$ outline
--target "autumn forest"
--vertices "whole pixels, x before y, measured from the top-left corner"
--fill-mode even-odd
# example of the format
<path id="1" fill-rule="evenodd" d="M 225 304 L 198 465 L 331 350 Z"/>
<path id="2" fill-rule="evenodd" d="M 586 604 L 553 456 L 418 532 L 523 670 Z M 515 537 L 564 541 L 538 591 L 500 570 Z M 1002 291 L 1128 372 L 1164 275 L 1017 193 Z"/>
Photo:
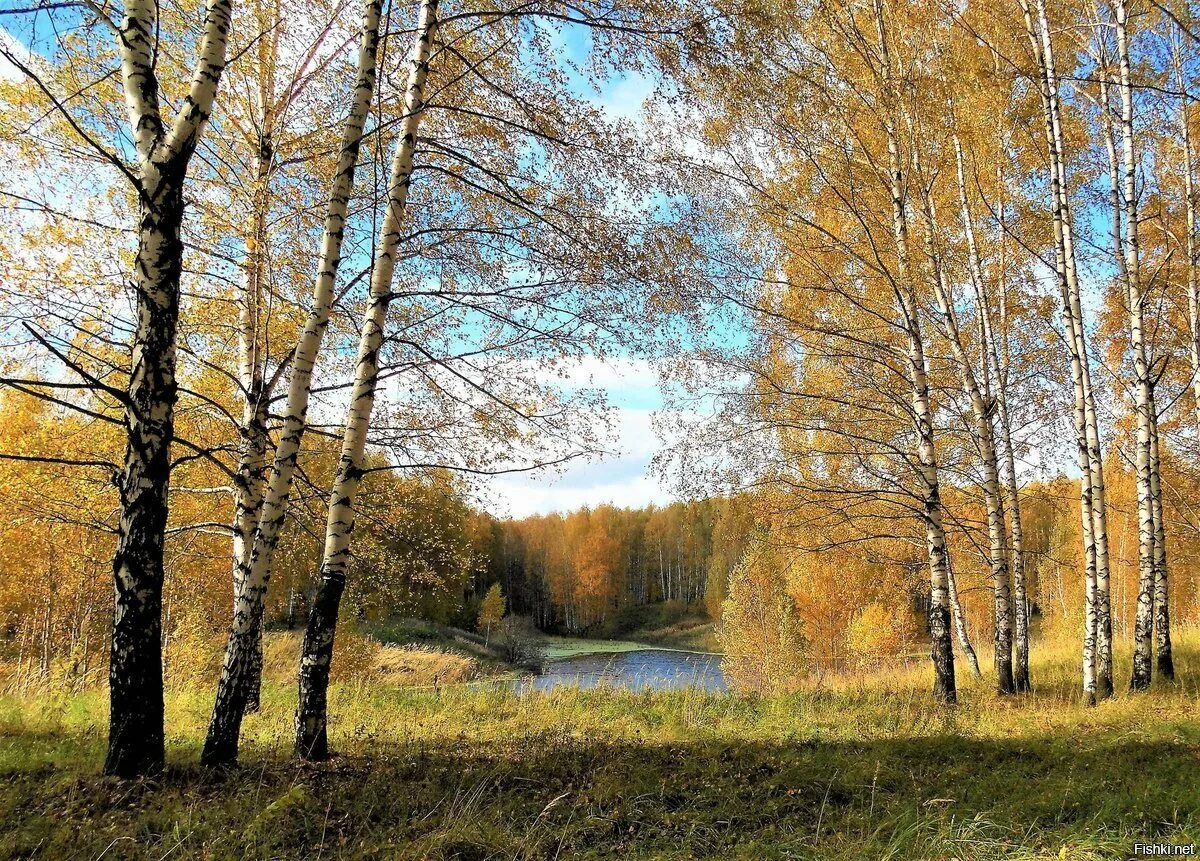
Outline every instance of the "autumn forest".
<path id="1" fill-rule="evenodd" d="M 1195 853 L 1200 834 L 1200 358 L 1200 11 L 1185 0 L 579 0 L 0 0 L 0 366 L 0 858 L 777 859 L 1112 859 Z"/>

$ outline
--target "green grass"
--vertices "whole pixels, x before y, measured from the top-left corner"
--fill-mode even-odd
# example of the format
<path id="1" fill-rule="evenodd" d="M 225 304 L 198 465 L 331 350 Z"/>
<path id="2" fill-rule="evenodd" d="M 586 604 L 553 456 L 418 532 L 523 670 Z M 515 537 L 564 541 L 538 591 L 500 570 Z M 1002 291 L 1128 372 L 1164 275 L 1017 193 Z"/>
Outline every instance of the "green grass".
<path id="1" fill-rule="evenodd" d="M 651 644 L 629 640 L 616 640 L 558 636 L 537 637 L 537 644 L 545 659 L 550 661 L 592 654 L 619 653 L 654 648 Z"/>
<path id="2" fill-rule="evenodd" d="M 644 605 L 632 605 L 625 608 L 591 634 L 595 636 L 690 651 L 719 652 L 721 648 L 716 635 L 716 627 L 710 618 L 697 606 L 690 606 L 680 602 L 666 602 Z"/>
<path id="3" fill-rule="evenodd" d="M 98 775 L 104 747 L 104 698 L 99 694 L 0 700 L 0 858 L 171 859 L 685 859 L 1108 859 L 1129 858 L 1134 839 L 1200 844 L 1200 710 L 1197 703 L 1198 640 L 1191 636 L 1179 648 L 1180 683 L 1082 709 L 1075 702 L 1073 652 L 1035 666 L 1036 693 L 1003 702 L 968 679 L 958 708 L 940 708 L 927 696 L 925 667 L 783 697 L 564 690 L 520 697 L 507 690 L 452 687 L 434 691 L 339 686 L 332 693 L 333 744 L 342 754 L 329 764 L 300 767 L 289 760 L 292 691 L 269 687 L 262 714 L 248 718 L 242 768 L 226 774 L 207 774 L 196 765 L 210 695 L 178 691 L 169 697 L 170 769 L 160 782 L 124 783 Z"/>

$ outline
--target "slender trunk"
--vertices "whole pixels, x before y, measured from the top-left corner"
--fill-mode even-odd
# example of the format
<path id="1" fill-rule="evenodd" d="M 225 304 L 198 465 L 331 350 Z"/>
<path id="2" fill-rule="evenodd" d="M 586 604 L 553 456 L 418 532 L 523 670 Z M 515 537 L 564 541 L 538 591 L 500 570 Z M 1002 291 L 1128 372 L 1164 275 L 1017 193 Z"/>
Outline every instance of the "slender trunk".
<path id="1" fill-rule="evenodd" d="M 1170 609 L 1165 527 L 1162 503 L 1158 423 L 1156 414 L 1152 417 L 1151 436 L 1152 497 L 1155 532 L 1155 553 L 1154 557 L 1155 587 L 1154 603 L 1155 607 L 1156 667 L 1162 679 L 1173 680 L 1175 675 L 1174 670 L 1170 626 Z"/>
<path id="2" fill-rule="evenodd" d="M 263 365 L 259 350 L 260 314 L 266 266 L 266 228 L 269 204 L 269 186 L 273 163 L 273 151 L 270 140 L 271 119 L 268 108 L 255 154 L 256 168 L 251 220 L 246 241 L 245 272 L 239 314 L 239 377 L 242 401 L 241 450 L 235 474 L 235 507 L 233 529 L 233 558 L 234 612 L 238 593 L 242 593 L 250 568 L 254 536 L 261 513 L 270 444 L 268 426 L 268 393 L 264 385 Z M 254 671 L 245 710 L 255 713 L 259 707 L 261 672 Z M 261 636 L 255 651 L 259 658 L 255 665 L 261 669 Z"/>
<path id="3" fill-rule="evenodd" d="M 1157 483 L 1153 475 L 1151 451 L 1152 424 L 1155 413 L 1154 396 L 1148 352 L 1144 332 L 1143 306 L 1145 297 L 1140 277 L 1139 218 L 1136 183 L 1137 165 L 1133 126 L 1133 108 L 1126 0 L 1117 0 L 1114 5 L 1119 69 L 1124 211 L 1123 273 L 1126 281 L 1129 312 L 1130 339 L 1135 371 L 1135 406 L 1137 423 L 1136 464 L 1139 533 L 1139 592 L 1135 630 L 1135 643 L 1131 689 L 1141 689 L 1149 686 L 1151 678 L 1156 542 L 1154 489 Z M 1106 103 L 1100 107 L 1107 113 Z"/>
<path id="4" fill-rule="evenodd" d="M 1019 490 L 1016 474 L 1015 459 L 1005 385 L 1001 383 L 997 398 L 1000 433 L 1005 465 L 1005 482 L 1009 505 L 1014 612 L 1014 681 L 1016 692 L 1027 692 L 1032 689 L 1029 665 L 1030 653 L 1030 607 L 1024 553 Z"/>
<path id="5" fill-rule="evenodd" d="M 924 210 L 927 222 L 926 245 L 931 263 L 934 292 L 942 313 L 942 326 L 959 371 L 961 382 L 971 404 L 974 423 L 972 434 L 980 455 L 983 474 L 982 487 L 987 515 L 989 553 L 994 599 L 994 664 L 997 675 L 997 689 L 1000 694 L 1012 694 L 1015 690 L 1012 661 L 1012 612 L 1008 564 L 1008 550 L 993 433 L 991 404 L 986 403 L 964 346 L 946 281 L 933 241 L 936 225 L 932 202 L 926 194 L 924 201 Z"/>
<path id="6" fill-rule="evenodd" d="M 1100 111 L 1107 155 L 1109 159 L 1111 228 L 1114 246 L 1114 258 L 1123 279 L 1127 278 L 1126 259 L 1122 249 L 1122 217 L 1120 200 L 1121 196 L 1118 173 L 1118 159 L 1111 119 L 1108 106 L 1107 67 L 1103 66 L 1100 78 Z M 1107 589 L 1102 590 L 1098 579 L 1096 585 L 1089 584 L 1090 603 L 1088 610 L 1096 619 L 1096 636 L 1098 649 L 1101 633 L 1100 620 L 1102 609 L 1111 644 L 1111 622 L 1107 606 L 1101 607 L 1101 598 L 1107 599 Z M 1109 646 L 1109 672 L 1100 672 L 1102 691 L 1106 695 L 1111 693 L 1111 646 Z"/>
<path id="7" fill-rule="evenodd" d="M 1083 428 L 1086 444 L 1092 543 L 1095 563 L 1095 610 L 1096 676 L 1097 696 L 1106 697 L 1113 693 L 1112 640 L 1110 598 L 1110 565 L 1105 481 L 1099 425 L 1092 385 L 1074 244 L 1073 219 L 1068 189 L 1057 79 L 1044 0 L 1037 1 L 1046 59 L 1047 78 L 1050 84 L 1051 127 L 1059 211 L 1061 216 L 1061 242 L 1064 256 L 1067 311 L 1070 317 L 1070 336 L 1074 339 L 1082 396 Z"/>
<path id="8" fill-rule="evenodd" d="M 980 455 L 989 540 L 989 553 L 994 595 L 995 643 L 994 659 L 998 691 L 1003 694 L 1013 693 L 1016 689 L 1013 673 L 1013 611 L 1009 579 L 1008 548 L 992 417 L 994 404 L 979 383 L 964 345 L 944 271 L 937 256 L 934 242 L 937 226 L 931 197 L 926 193 L 924 203 L 927 226 L 927 248 L 934 274 L 932 279 L 935 295 L 942 313 L 943 328 L 959 371 L 964 390 L 971 404 L 974 423 L 972 434 Z M 965 181 L 962 176 L 961 150 L 955 142 L 960 182 L 960 200 L 968 244 L 971 279 L 976 293 L 978 310 L 984 322 L 985 333 L 991 326 L 987 323 L 982 271 L 965 192 Z"/>
<path id="9" fill-rule="evenodd" d="M 1185 95 L 1180 100 L 1178 118 L 1181 140 L 1182 167 L 1184 188 L 1185 241 L 1189 337 L 1189 354 L 1192 372 L 1191 387 L 1193 396 L 1194 418 L 1198 442 L 1200 442 L 1200 274 L 1198 268 L 1196 233 L 1196 202 L 1189 115 L 1189 98 Z M 1181 39 L 1177 34 L 1173 39 L 1173 62 L 1180 91 L 1185 94 L 1189 82 L 1185 75 Z"/>
<path id="10" fill-rule="evenodd" d="M 1085 576 L 1083 652 L 1082 657 L 1082 700 L 1084 705 L 1091 706 L 1096 704 L 1097 684 L 1096 636 L 1097 632 L 1095 559 L 1094 552 L 1086 562 Z"/>
<path id="11" fill-rule="evenodd" d="M 1041 77 L 1040 85 L 1049 163 L 1048 173 L 1052 192 L 1052 222 L 1065 337 L 1075 394 L 1075 426 L 1081 479 L 1080 486 L 1082 534 L 1085 563 L 1085 592 L 1093 594 L 1093 614 L 1084 635 L 1083 695 L 1085 703 L 1112 694 L 1111 617 L 1109 599 L 1109 556 L 1103 470 L 1098 425 L 1092 392 L 1078 284 L 1069 196 L 1066 182 L 1065 159 L 1059 112 L 1058 85 L 1044 0 L 1037 1 L 1037 24 L 1026 0 L 1021 0 L 1026 28 Z"/>
<path id="12" fill-rule="evenodd" d="M 976 678 L 981 678 L 981 671 L 977 656 L 969 637 L 963 608 L 960 599 L 954 572 L 953 565 L 947 564 L 947 582 L 955 629 L 960 646 Z"/>
<path id="13" fill-rule="evenodd" d="M 910 271 L 904 177 L 894 122 L 893 106 L 888 106 L 889 115 L 882 120 L 887 138 L 893 234 L 896 243 L 897 277 L 893 285 L 901 329 L 905 332 L 908 344 L 906 354 L 910 381 L 914 424 L 917 440 L 917 478 L 921 489 L 922 517 L 925 526 L 931 589 L 929 616 L 931 655 L 935 676 L 934 695 L 946 704 L 957 702 L 949 600 L 949 560 L 944 528 L 926 363 L 918 310 Z M 888 100 L 893 100 L 891 62 L 881 0 L 875 0 L 874 9 L 881 54 L 882 72 Z"/>
<path id="14" fill-rule="evenodd" d="M 408 78 L 403 117 L 388 187 L 388 206 L 380 232 L 380 243 L 373 265 L 368 307 L 361 333 L 355 378 L 343 437 L 341 459 L 330 495 L 325 546 L 317 595 L 304 637 L 300 662 L 295 750 L 300 759 L 327 759 L 327 692 L 338 611 L 346 580 L 351 537 L 355 522 L 354 499 L 362 477 L 362 464 L 378 380 L 379 360 L 403 218 L 410 186 L 418 131 L 424 108 L 424 91 L 435 30 L 437 0 L 422 0 Z"/>
<path id="15" fill-rule="evenodd" d="M 382 0 L 365 0 L 355 82 L 352 94 L 352 106 L 344 124 L 337 167 L 327 205 L 321 250 L 314 285 L 312 307 L 293 354 L 286 410 L 263 499 L 248 569 L 235 598 L 235 613 L 229 633 L 223 667 L 202 759 L 207 766 L 236 763 L 241 721 L 256 680 L 261 677 L 261 625 L 275 552 L 284 525 L 288 499 L 305 430 L 313 370 L 332 311 L 337 272 L 340 264 L 345 222 L 364 129 L 375 86 Z"/>
<path id="16" fill-rule="evenodd" d="M 1187 102 L 1185 97 L 1180 104 L 1180 121 L 1183 156 L 1185 223 L 1186 235 L 1185 239 L 1189 328 L 1190 334 L 1189 350 L 1192 370 L 1191 384 L 1193 396 L 1195 421 L 1198 438 L 1200 438 L 1200 278 L 1198 274 L 1198 266 L 1196 240 L 1196 204 Z"/>
<path id="17" fill-rule="evenodd" d="M 41 653 L 41 672 L 48 677 L 52 661 L 52 633 L 55 604 L 54 598 L 56 590 L 52 571 L 49 580 L 49 587 L 45 614 L 43 615 Z"/>
<path id="18" fill-rule="evenodd" d="M 1002 164 L 996 166 L 997 185 L 1002 198 L 998 201 L 998 231 L 999 263 L 997 269 L 999 292 L 999 320 L 1004 346 L 1003 355 L 991 321 L 991 304 L 978 253 L 974 253 L 976 278 L 980 286 L 979 300 L 982 310 L 985 368 L 989 357 L 994 366 L 996 382 L 995 400 L 997 407 L 1000 446 L 1003 458 L 1005 487 L 1008 498 L 1011 544 L 1011 563 L 1015 609 L 1014 618 L 1014 683 L 1018 693 L 1032 690 L 1029 668 L 1030 644 L 1030 605 L 1027 586 L 1020 498 L 1009 405 L 1011 359 L 1009 345 L 1010 323 L 1009 319 L 1006 271 L 1006 230 L 1003 199 L 1004 173 Z M 966 207 L 966 184 L 960 157 L 959 178 L 960 195 Z M 975 244 L 973 227 L 968 226 L 971 245 Z"/>

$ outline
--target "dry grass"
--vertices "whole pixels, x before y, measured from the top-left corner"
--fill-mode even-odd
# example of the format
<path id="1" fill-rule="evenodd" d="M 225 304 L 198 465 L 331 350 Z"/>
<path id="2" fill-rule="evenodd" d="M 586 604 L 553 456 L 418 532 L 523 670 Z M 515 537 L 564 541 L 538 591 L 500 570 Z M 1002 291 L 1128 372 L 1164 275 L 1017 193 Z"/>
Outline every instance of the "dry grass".
<path id="1" fill-rule="evenodd" d="M 431 646 L 411 646 L 383 645 L 369 637 L 351 630 L 339 631 L 333 668 L 334 681 L 378 684 L 405 687 L 431 687 L 470 681 L 487 673 L 476 658 Z M 302 636 L 301 632 L 267 632 L 264 641 L 264 678 L 283 685 L 294 683 Z"/>
<path id="2" fill-rule="evenodd" d="M 481 675 L 481 667 L 475 659 L 429 647 L 411 647 L 383 646 L 376 655 L 371 672 L 371 677 L 383 683 L 401 686 L 433 686 L 471 681 Z"/>
<path id="3" fill-rule="evenodd" d="M 1128 654 L 1118 652 L 1119 695 L 1091 709 L 1079 706 L 1075 647 L 1037 649 L 1033 694 L 1000 699 L 992 691 L 992 679 L 963 679 L 958 707 L 942 707 L 931 698 L 928 666 L 901 668 L 853 680 L 840 678 L 788 696 L 560 689 L 547 694 L 518 695 L 503 685 L 392 686 L 361 679 L 337 682 L 330 691 L 331 742 L 341 755 L 325 766 L 298 766 L 290 760 L 294 685 L 267 681 L 262 712 L 246 719 L 242 768 L 229 774 L 208 774 L 196 765 L 212 690 L 176 691 L 167 700 L 170 770 L 161 782 L 128 784 L 100 777 L 107 714 L 102 693 L 0 699 L 0 858 L 168 859 L 463 859 L 763 859 L 948 861 L 1124 861 L 1136 840 L 1200 843 L 1200 636 L 1182 631 L 1177 642 L 1180 681 L 1137 694 L 1127 693 Z"/>

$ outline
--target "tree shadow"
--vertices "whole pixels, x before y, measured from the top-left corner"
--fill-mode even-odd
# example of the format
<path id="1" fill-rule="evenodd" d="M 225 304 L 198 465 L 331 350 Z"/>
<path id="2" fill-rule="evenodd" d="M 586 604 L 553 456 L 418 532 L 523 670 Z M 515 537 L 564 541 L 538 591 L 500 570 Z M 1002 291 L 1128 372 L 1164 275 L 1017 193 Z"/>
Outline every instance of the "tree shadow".
<path id="1" fill-rule="evenodd" d="M 168 851 L 195 858 L 549 858 L 934 858 L 1129 857 L 1134 839 L 1159 836 L 1179 843 L 1200 838 L 1200 755 L 1183 739 L 1152 741 L 1083 734 L 983 740 L 951 735 L 898 740 L 762 742 L 612 743 L 557 732 L 524 735 L 501 742 L 363 743 L 362 752 L 310 767 L 270 758 L 221 775 L 190 767 L 169 772 L 159 783 L 141 785 L 34 770 L 7 774 L 8 798 L 0 807 L 7 834 L 0 857 L 45 857 L 161 858 Z"/>

